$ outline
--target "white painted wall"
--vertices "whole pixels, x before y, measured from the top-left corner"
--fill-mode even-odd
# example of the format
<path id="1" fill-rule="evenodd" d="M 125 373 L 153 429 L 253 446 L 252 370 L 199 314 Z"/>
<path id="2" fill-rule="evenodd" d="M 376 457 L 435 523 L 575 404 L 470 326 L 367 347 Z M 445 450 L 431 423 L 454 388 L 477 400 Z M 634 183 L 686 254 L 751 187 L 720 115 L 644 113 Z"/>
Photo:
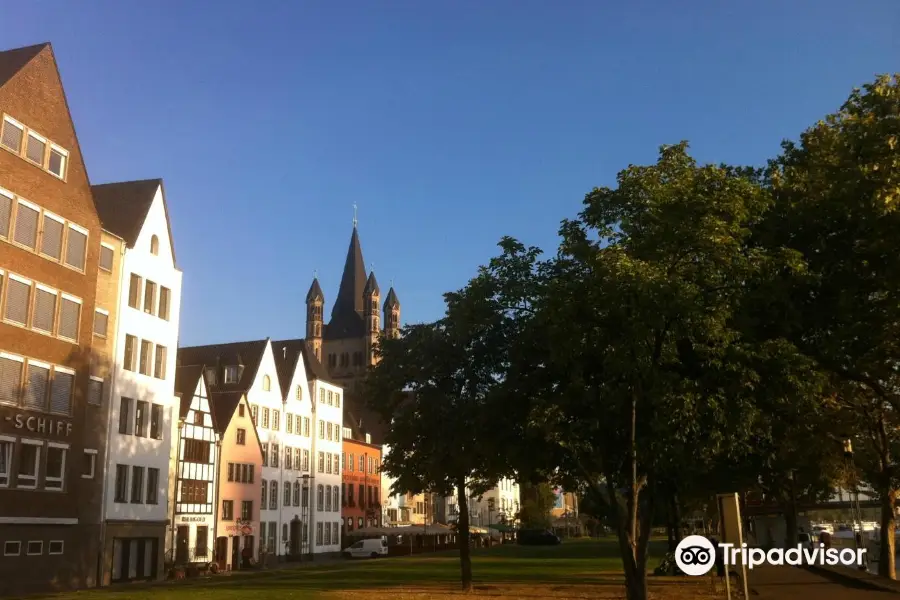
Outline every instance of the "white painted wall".
<path id="1" fill-rule="evenodd" d="M 315 459 L 313 466 L 315 496 L 318 500 L 318 486 L 322 485 L 326 489 L 337 489 L 337 507 L 333 501 L 335 495 L 332 491 L 331 511 L 327 511 L 316 502 L 314 507 L 311 532 L 314 543 L 319 523 L 329 526 L 332 531 L 331 544 L 314 545 L 314 553 L 340 552 L 341 518 L 340 488 L 342 480 L 342 470 L 341 459 L 343 448 L 343 411 L 344 401 L 342 388 L 320 380 L 311 380 L 309 387 L 311 396 L 315 430 L 312 439 L 312 455 Z M 319 455 L 320 451 L 327 458 L 331 456 L 332 468 L 329 474 L 326 469 L 319 470 Z M 334 399 L 336 394 L 341 399 L 338 406 L 334 401 L 330 406 L 327 400 L 329 391 Z M 324 440 L 320 436 L 320 422 L 325 424 L 326 434 Z M 327 424 L 332 425 L 332 440 L 327 437 Z M 326 402 L 321 402 L 321 391 L 325 392 Z M 334 469 L 334 456 L 337 456 L 337 469 Z M 323 533 L 323 543 L 326 538 Z"/>
<path id="2" fill-rule="evenodd" d="M 177 419 L 178 401 L 174 394 L 174 384 L 181 300 L 182 274 L 174 265 L 161 187 L 156 194 L 134 248 L 126 249 L 123 261 L 122 280 L 118 321 L 115 362 L 111 387 L 110 433 L 106 493 L 106 519 L 164 521 L 171 515 L 167 494 L 169 460 L 172 441 L 172 420 Z M 129 502 L 119 503 L 114 501 L 116 464 L 134 465 L 159 469 L 158 504 L 131 504 L 129 472 Z M 163 405 L 163 438 L 159 440 L 118 433 L 120 401 L 122 396 Z M 127 371 L 123 367 L 126 333 L 167 347 L 165 379 L 158 379 L 150 375 Z M 171 290 L 168 321 L 128 306 L 130 276 L 132 272 Z M 159 238 L 159 254 L 154 256 L 150 251 L 151 238 L 154 234 Z M 145 470 L 144 489 L 148 483 Z"/>

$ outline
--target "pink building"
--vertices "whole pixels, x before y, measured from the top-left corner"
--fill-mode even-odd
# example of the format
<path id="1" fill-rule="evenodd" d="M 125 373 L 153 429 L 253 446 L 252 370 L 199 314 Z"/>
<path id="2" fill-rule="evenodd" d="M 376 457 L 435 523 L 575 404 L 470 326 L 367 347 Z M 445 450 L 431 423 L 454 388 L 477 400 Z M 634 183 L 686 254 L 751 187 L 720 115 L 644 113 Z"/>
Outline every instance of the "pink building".
<path id="1" fill-rule="evenodd" d="M 252 421 L 250 407 L 243 392 L 231 391 L 211 393 L 211 407 L 214 423 L 221 442 L 221 447 L 217 481 L 215 559 L 220 569 L 227 570 L 247 567 L 245 558 L 257 556 L 256 542 L 259 538 L 260 520 L 262 455 L 259 439 Z"/>

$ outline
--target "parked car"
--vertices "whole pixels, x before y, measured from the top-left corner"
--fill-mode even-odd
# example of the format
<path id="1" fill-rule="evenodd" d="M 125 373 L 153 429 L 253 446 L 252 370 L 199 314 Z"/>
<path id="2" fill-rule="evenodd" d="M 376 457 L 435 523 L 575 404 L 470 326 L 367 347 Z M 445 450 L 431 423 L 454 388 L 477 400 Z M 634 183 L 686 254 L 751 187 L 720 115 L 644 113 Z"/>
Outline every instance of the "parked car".
<path id="1" fill-rule="evenodd" d="M 517 535 L 517 543 L 520 545 L 559 545 L 561 542 L 560 538 L 548 530 L 520 530 Z"/>
<path id="2" fill-rule="evenodd" d="M 374 558 L 388 556 L 388 551 L 387 540 L 384 538 L 363 539 L 346 548 L 342 553 L 345 558 Z"/>

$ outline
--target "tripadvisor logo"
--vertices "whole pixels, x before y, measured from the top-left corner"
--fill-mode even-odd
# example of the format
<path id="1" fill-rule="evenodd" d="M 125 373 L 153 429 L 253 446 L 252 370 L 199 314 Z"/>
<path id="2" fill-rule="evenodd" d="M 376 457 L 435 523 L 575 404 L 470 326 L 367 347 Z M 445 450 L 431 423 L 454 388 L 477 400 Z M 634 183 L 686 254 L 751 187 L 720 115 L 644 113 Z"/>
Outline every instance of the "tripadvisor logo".
<path id="1" fill-rule="evenodd" d="M 737 548 L 732 543 L 719 543 L 717 549 L 707 537 L 693 535 L 685 538 L 678 544 L 675 554 L 676 565 L 688 576 L 698 576 L 707 574 L 715 564 L 717 552 L 721 554 L 725 566 L 744 565 L 751 569 L 764 564 L 778 566 L 789 565 L 793 566 L 808 565 L 850 566 L 857 567 L 864 564 L 863 559 L 867 549 L 846 548 L 842 549 L 833 548 L 825 549 L 823 544 L 810 548 L 800 545 L 786 550 L 778 548 L 766 551 L 760 548 L 748 548 L 746 543 Z"/>

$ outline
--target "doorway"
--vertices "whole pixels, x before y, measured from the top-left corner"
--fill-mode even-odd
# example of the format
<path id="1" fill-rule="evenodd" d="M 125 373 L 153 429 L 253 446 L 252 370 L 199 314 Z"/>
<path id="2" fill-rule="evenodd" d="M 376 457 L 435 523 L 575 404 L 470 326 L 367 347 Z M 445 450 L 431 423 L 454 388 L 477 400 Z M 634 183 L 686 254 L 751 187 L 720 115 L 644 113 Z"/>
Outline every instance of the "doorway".
<path id="1" fill-rule="evenodd" d="M 216 539 L 215 554 L 215 560 L 217 563 L 220 571 L 224 571 L 227 565 L 228 545 L 228 538 L 223 536 Z"/>
<path id="2" fill-rule="evenodd" d="M 175 561 L 176 565 L 185 565 L 190 561 L 189 542 L 190 526 L 181 525 L 177 527 L 176 540 L 176 550 Z"/>
<path id="3" fill-rule="evenodd" d="M 231 540 L 232 544 L 231 559 L 232 570 L 237 570 L 241 568 L 241 559 L 240 536 L 232 536 Z"/>

